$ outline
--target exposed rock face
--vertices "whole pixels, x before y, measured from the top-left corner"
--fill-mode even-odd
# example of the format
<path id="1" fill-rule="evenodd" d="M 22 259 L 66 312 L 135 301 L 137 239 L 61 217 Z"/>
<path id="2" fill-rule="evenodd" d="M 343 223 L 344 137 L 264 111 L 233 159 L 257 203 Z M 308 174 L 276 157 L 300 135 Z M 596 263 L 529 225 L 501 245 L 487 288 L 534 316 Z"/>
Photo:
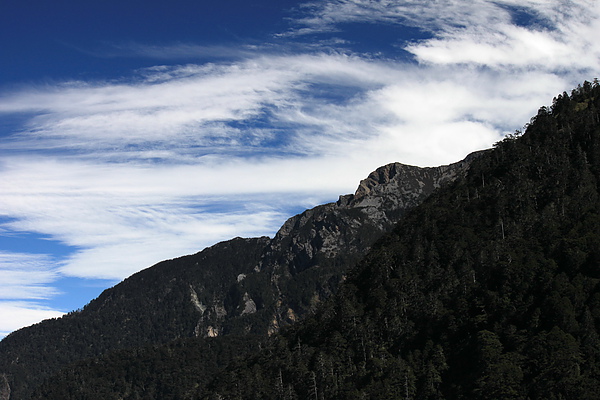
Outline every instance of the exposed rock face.
<path id="1" fill-rule="evenodd" d="M 252 314 L 256 312 L 257 308 L 256 304 L 248 294 L 249 293 L 245 293 L 243 298 L 244 304 L 244 308 L 241 314 L 242 315 L 248 314 Z"/>
<path id="2" fill-rule="evenodd" d="M 100 355 L 121 348 L 164 343 L 180 337 L 213 337 L 231 334 L 272 334 L 282 327 L 295 322 L 336 291 L 348 268 L 353 266 L 385 232 L 390 230 L 407 210 L 419 204 L 437 188 L 465 174 L 475 154 L 460 162 L 442 167 L 422 168 L 395 163 L 379 168 L 362 181 L 354 194 L 341 196 L 337 202 L 321 205 L 288 219 L 273 238 L 233 239 L 208 248 L 197 254 L 163 262 L 134 275 L 113 288 L 104 292 L 81 311 L 56 320 L 47 321 L 11 334 L 0 343 L 0 374 L 7 373 L 6 385 L 0 380 L 0 394 L 5 393 L 4 386 L 12 388 L 12 399 L 25 398 L 47 376 L 75 360 Z"/>
<path id="3" fill-rule="evenodd" d="M 238 271 L 236 277 L 224 284 L 227 289 L 220 292 L 216 291 L 203 303 L 198 303 L 198 296 L 192 298 L 198 320 L 195 331 L 198 336 L 212 337 L 225 334 L 272 334 L 285 325 L 296 322 L 302 315 L 311 310 L 321 301 L 335 292 L 348 267 L 354 265 L 370 248 L 375 241 L 394 226 L 406 211 L 419 204 L 436 189 L 466 173 L 472 158 L 477 157 L 476 153 L 464 160 L 447 166 L 424 168 L 395 163 L 380 167 L 361 182 L 355 194 L 341 196 L 337 202 L 318 206 L 288 219 L 273 238 L 267 242 L 252 268 Z M 207 288 L 199 284 L 194 290 L 198 293 L 207 293 Z"/>
<path id="4" fill-rule="evenodd" d="M 465 174 L 473 158 L 478 157 L 480 153 L 474 153 L 462 161 L 446 166 L 423 168 L 394 163 L 379 168 L 361 182 L 354 195 L 341 196 L 337 202 L 315 207 L 287 220 L 266 248 L 255 270 L 270 276 L 272 287 L 277 296 L 274 319 L 279 327 L 296 322 L 297 318 L 309 311 L 320 301 L 330 296 L 336 289 L 348 267 L 354 265 L 369 249 L 374 242 L 386 232 L 392 229 L 406 211 L 418 205 L 435 190 Z M 273 324 L 269 327 L 271 332 L 275 330 Z"/>
<path id="5" fill-rule="evenodd" d="M 9 400 L 10 398 L 11 393 L 10 386 L 7 379 L 6 375 L 0 375 L 0 400 Z"/>

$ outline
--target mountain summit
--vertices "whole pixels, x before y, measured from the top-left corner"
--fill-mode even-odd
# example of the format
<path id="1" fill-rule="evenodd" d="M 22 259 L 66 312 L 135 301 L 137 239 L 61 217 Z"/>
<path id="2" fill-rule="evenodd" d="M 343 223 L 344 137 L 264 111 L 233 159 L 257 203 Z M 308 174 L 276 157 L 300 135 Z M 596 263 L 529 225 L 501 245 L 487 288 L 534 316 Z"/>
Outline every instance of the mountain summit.
<path id="1" fill-rule="evenodd" d="M 252 335 L 263 337 L 274 334 L 283 326 L 295 323 L 335 292 L 348 270 L 365 255 L 376 240 L 392 229 L 405 212 L 419 204 L 437 189 L 465 174 L 471 161 L 480 154 L 476 153 L 461 162 L 441 167 L 423 168 L 394 163 L 379 168 L 362 181 L 354 195 L 344 195 L 336 202 L 315 207 L 287 220 L 272 239 L 266 237 L 246 239 L 238 238 L 217 244 L 196 254 L 161 262 L 128 278 L 114 287 L 105 291 L 82 310 L 14 332 L 0 342 L 0 381 L 11 394 L 11 399 L 25 399 L 45 379 L 73 362 L 110 353 L 116 350 L 164 344 L 177 339 L 195 337 L 205 339 L 233 335 Z"/>

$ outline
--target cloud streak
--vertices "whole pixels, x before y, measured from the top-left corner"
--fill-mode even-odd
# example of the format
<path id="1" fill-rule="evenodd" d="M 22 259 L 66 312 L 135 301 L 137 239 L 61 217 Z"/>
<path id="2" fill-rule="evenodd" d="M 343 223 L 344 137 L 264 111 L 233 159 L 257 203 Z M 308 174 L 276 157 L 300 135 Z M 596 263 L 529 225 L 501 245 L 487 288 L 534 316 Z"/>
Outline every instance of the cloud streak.
<path id="1" fill-rule="evenodd" d="M 56 262 L 45 255 L 29 254 L 0 251 L 0 338 L 5 336 L 13 330 L 38 322 L 43 319 L 60 317 L 63 313 L 40 304 L 40 301 L 46 300 L 58 294 L 58 290 L 51 286 L 58 276 L 53 266 Z"/>
<path id="2" fill-rule="evenodd" d="M 51 267 L 53 263 L 51 259 L 44 255 L 4 252 L 0 252 L 0 300 L 24 299 L 33 300 L 37 300 L 46 299 L 56 294 L 56 290 L 45 285 L 53 282 L 57 278 L 57 274 Z"/>
<path id="3" fill-rule="evenodd" d="M 457 28 L 453 27 L 446 27 L 436 34 L 437 38 L 408 46 L 407 50 L 414 54 L 422 62 L 441 64 L 471 64 L 499 68 L 535 68 L 541 70 L 556 71 L 574 69 L 595 69 L 600 59 L 600 52 L 594 43 L 595 39 L 593 32 L 598 32 L 600 25 L 597 17 L 600 12 L 598 2 L 526 2 L 518 4 L 509 0 L 499 4 L 508 7 L 518 7 L 538 18 L 541 23 L 525 27 L 515 25 L 512 14 L 506 11 L 503 18 L 496 17 L 491 22 L 486 18 L 484 23 Z M 502 14 L 501 6 L 498 13 Z"/>
<path id="4" fill-rule="evenodd" d="M 194 58 L 195 59 L 240 59 L 249 57 L 257 51 L 257 46 L 251 45 L 238 46 L 238 47 L 222 45 L 200 45 L 192 43 L 179 43 L 168 45 L 156 45 L 131 42 L 126 43 L 108 44 L 98 49 L 92 51 L 85 49 L 77 48 L 78 51 L 99 58 L 145 58 L 168 61 Z"/>

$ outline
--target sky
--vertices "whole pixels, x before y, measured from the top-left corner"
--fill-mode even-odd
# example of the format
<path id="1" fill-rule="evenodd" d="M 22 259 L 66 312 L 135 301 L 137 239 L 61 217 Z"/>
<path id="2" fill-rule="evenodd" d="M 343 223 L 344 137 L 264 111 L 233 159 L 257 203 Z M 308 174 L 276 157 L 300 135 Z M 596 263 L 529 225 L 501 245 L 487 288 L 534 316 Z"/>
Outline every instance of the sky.
<path id="1" fill-rule="evenodd" d="M 16 329 L 78 309 L 119 281 L 162 260 L 194 253 L 217 242 L 235 237 L 272 236 L 288 217 L 354 191 L 361 180 L 378 167 L 395 161 L 425 167 L 457 162 L 473 151 L 488 148 L 508 134 L 522 129 L 541 106 L 550 105 L 554 97 L 600 75 L 600 2 L 589 0 L 326 0 L 123 1 L 23 0 L 0 2 L 0 338 Z"/>

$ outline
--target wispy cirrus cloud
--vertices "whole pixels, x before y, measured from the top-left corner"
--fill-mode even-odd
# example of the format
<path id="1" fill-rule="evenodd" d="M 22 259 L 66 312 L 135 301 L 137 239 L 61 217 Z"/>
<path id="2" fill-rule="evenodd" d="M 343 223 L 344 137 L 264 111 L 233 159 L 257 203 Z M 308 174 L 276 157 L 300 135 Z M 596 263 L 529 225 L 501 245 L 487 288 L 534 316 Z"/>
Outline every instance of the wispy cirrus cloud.
<path id="1" fill-rule="evenodd" d="M 503 18 L 494 17 L 494 21 L 486 20 L 479 24 L 460 27 L 444 27 L 436 33 L 436 38 L 426 41 L 409 45 L 407 49 L 423 62 L 438 64 L 468 64 L 499 68 L 532 68 L 551 71 L 567 71 L 571 69 L 583 70 L 596 68 L 600 59 L 600 53 L 594 42 L 595 33 L 600 29 L 600 5 L 596 2 L 566 2 L 560 1 L 538 2 L 520 2 L 506 1 L 498 4 L 499 15 L 505 14 Z M 528 18 L 537 18 L 539 22 L 526 26 L 515 24 L 515 12 L 529 13 Z M 502 12 L 503 7 L 513 7 L 507 11 Z"/>
<path id="2" fill-rule="evenodd" d="M 510 15 L 506 10 L 498 6 L 499 2 L 492 2 L 484 0 L 478 0 L 467 2 L 456 0 L 443 0 L 432 3 L 426 0 L 407 1 L 403 0 L 333 0 L 327 1 L 306 2 L 299 9 L 301 16 L 295 19 L 295 27 L 285 34 L 293 36 L 343 30 L 343 24 L 356 23 L 405 25 L 415 27 L 424 31 L 435 31 L 455 28 L 461 26 L 471 26 L 509 19 Z"/>
<path id="3" fill-rule="evenodd" d="M 307 2 L 300 6 L 301 15 L 294 20 L 295 26 L 301 29 L 303 33 L 343 29 L 340 25 L 353 22 L 364 23 L 386 23 L 412 26 L 435 33 L 440 32 L 448 32 L 475 27 L 493 27 L 500 24 L 529 25 L 533 28 L 537 28 L 541 25 L 554 29 L 562 25 L 565 20 L 588 23 L 593 17 L 594 0 L 567 1 L 561 0 L 501 0 L 497 1 L 477 0 L 466 2 L 459 0 L 439 0 L 434 3 L 424 0 L 330 0 L 318 2 Z"/>
<path id="4" fill-rule="evenodd" d="M 234 46 L 230 45 L 200 45 L 192 43 L 179 43 L 158 45 L 154 44 L 131 42 L 123 43 L 108 43 L 104 46 L 98 49 L 92 51 L 84 49 L 79 50 L 96 57 L 107 58 L 147 58 L 166 61 L 188 59 L 196 59 L 200 60 L 205 59 L 217 60 L 222 59 L 237 59 L 246 58 L 256 53 L 261 47 L 252 44 Z"/>
<path id="5" fill-rule="evenodd" d="M 41 301 L 46 300 L 58 294 L 58 290 L 52 287 L 53 282 L 57 279 L 58 275 L 55 269 L 55 261 L 44 255 L 0 251 L 0 339 L 14 330 L 38 322 L 43 319 L 60 317 L 63 313 L 42 305 Z"/>
<path id="6" fill-rule="evenodd" d="M 598 18 L 600 4 L 591 0 L 568 1 L 558 0 L 541 1 L 537 0 L 518 1 L 512 0 L 493 1 L 483 0 L 468 1 L 448 0 L 432 2 L 424 0 L 411 1 L 393 0 L 337 0 L 307 3 L 304 7 L 308 15 L 296 20 L 296 28 L 287 33 L 294 36 L 341 30 L 344 24 L 358 23 L 365 24 L 383 23 L 412 26 L 429 33 L 431 38 L 402 45 L 421 62 L 436 64 L 467 64 L 498 67 L 519 67 L 561 70 L 572 68 L 584 69 L 597 67 L 600 55 L 594 41 L 600 26 Z"/>
<path id="7" fill-rule="evenodd" d="M 56 272 L 52 267 L 55 261 L 44 255 L 0 251 L 0 300 L 18 299 L 37 300 L 46 299 L 56 294 L 56 289 L 45 285 L 53 282 L 58 277 Z"/>

